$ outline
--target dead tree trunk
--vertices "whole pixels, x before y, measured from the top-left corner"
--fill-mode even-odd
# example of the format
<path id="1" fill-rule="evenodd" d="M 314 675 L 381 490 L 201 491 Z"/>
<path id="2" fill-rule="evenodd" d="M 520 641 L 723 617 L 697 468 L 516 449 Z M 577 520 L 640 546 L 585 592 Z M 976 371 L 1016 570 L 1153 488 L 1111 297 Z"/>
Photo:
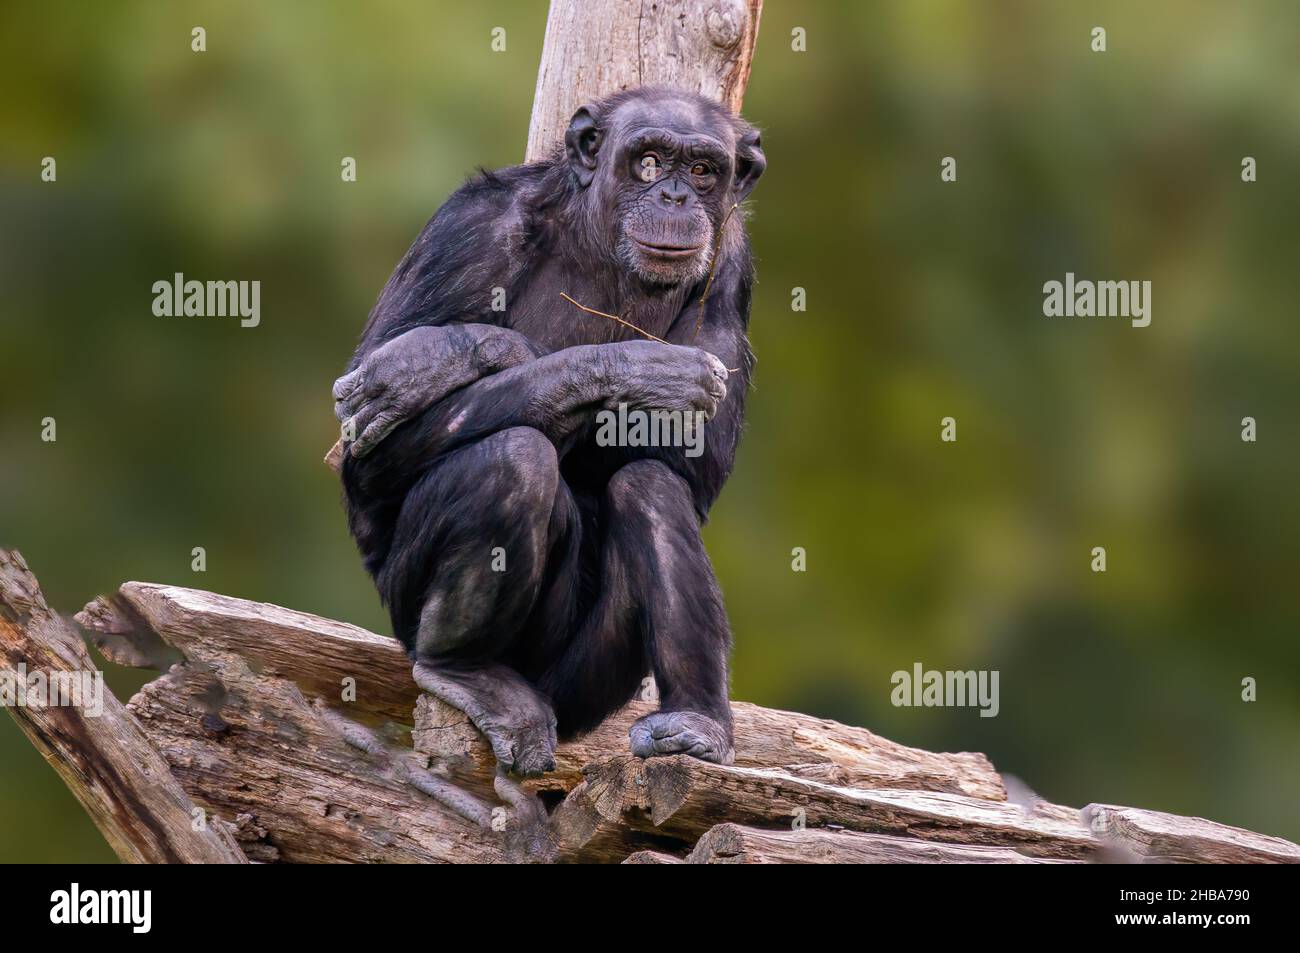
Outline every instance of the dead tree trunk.
<path id="1" fill-rule="evenodd" d="M 227 829 L 218 823 L 195 825 L 195 808 L 163 758 L 121 703 L 100 683 L 98 699 L 81 676 L 96 673 L 78 628 L 52 611 L 19 553 L 0 549 L 0 699 L 23 732 L 73 792 L 115 852 L 126 862 L 243 863 L 246 859 Z"/>
<path id="2" fill-rule="evenodd" d="M 660 85 L 687 89 L 718 100 L 739 113 L 748 81 L 763 0 L 552 0 L 535 96 L 525 161 L 538 161 L 559 145 L 572 115 L 583 104 L 621 90 L 642 86 Z"/>
<path id="3" fill-rule="evenodd" d="M 1001 778 L 982 754 L 936 754 L 892 743 L 867 731 L 816 718 L 734 702 L 737 764 L 719 767 L 682 756 L 644 761 L 627 756 L 627 728 L 649 705 L 636 701 L 586 737 L 560 746 L 555 773 L 523 783 L 497 775 L 486 744 L 461 713 L 417 692 L 405 653 L 396 640 L 304 613 L 179 587 L 127 582 L 115 594 L 92 601 L 75 619 L 112 662 L 167 670 L 123 706 L 107 695 L 101 717 L 72 706 L 10 706 L 11 713 L 73 791 L 123 860 L 139 862 L 470 862 L 534 861 L 742 863 L 883 862 L 918 863 L 1026 863 L 1098 860 L 1201 862 L 1300 862 L 1300 846 L 1200 819 L 1094 804 L 1081 811 L 1044 803 L 1009 803 Z M 19 553 L 0 550 L 0 690 L 37 672 L 94 672 L 76 627 L 50 611 Z M 206 831 L 193 831 L 194 806 L 206 812 Z"/>

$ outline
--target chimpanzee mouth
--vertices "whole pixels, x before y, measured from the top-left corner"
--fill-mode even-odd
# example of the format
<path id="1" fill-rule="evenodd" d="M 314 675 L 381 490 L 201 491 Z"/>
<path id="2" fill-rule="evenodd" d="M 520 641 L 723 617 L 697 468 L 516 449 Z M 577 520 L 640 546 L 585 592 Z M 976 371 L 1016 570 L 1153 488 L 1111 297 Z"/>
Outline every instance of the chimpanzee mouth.
<path id="1" fill-rule="evenodd" d="M 633 238 L 634 243 L 645 252 L 653 256 L 668 259 L 683 259 L 692 257 L 700 252 L 704 246 L 687 246 L 660 244 L 656 244 Z"/>

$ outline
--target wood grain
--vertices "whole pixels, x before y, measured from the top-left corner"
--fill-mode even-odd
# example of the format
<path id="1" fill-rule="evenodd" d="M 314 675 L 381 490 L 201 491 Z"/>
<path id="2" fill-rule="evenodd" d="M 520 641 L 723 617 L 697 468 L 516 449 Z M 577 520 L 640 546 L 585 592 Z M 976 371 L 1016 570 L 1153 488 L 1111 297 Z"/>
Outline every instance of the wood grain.
<path id="1" fill-rule="evenodd" d="M 761 13 L 762 0 L 625 0 L 621 2 L 592 2 L 588 0 L 551 0 L 526 150 L 526 162 L 545 158 L 561 145 L 569 121 L 580 106 L 618 91 L 641 86 L 662 85 L 685 89 L 710 97 L 739 113 L 748 82 Z"/>
<path id="2" fill-rule="evenodd" d="M 561 840 L 579 842 L 583 829 L 596 827 L 598 820 L 693 843 L 717 824 L 729 822 L 755 827 L 789 830 L 796 821 L 810 828 L 833 826 L 864 832 L 892 834 L 926 841 L 1010 848 L 1029 856 L 1063 859 L 1088 859 L 1096 853 L 1099 842 L 1077 817 L 1067 820 L 1030 814 L 1008 803 L 926 791 L 872 790 L 834 786 L 799 778 L 781 770 L 714 765 L 684 756 L 647 759 L 615 757 L 587 766 L 581 811 L 559 819 Z"/>
<path id="3" fill-rule="evenodd" d="M 722 767 L 682 757 L 641 760 L 627 755 L 627 726 L 652 705 L 635 701 L 586 737 L 560 745 L 555 773 L 523 783 L 497 774 L 486 745 L 462 714 L 416 692 L 405 653 L 396 640 L 311 614 L 179 587 L 127 582 L 113 595 L 95 600 L 77 617 L 106 655 L 125 664 L 159 664 L 168 671 L 137 693 L 113 730 L 129 741 L 132 734 L 168 766 L 149 773 L 179 783 L 185 797 L 223 819 L 250 859 L 271 862 L 480 862 L 786 863 L 797 862 L 1014 863 L 1088 860 L 1130 862 L 1297 862 L 1300 846 L 1200 819 L 1097 804 L 1081 811 L 1040 801 L 1009 803 L 1001 778 L 981 754 L 935 754 L 893 743 L 868 731 L 809 716 L 734 702 L 738 764 Z M 68 653 L 84 652 L 70 627 L 32 625 L 45 609 L 34 580 L 11 559 L 5 574 L 3 636 L 12 645 L 14 629 Z M 86 782 L 76 767 L 88 758 L 78 737 L 47 751 L 74 788 Z M 119 797 L 116 823 L 100 824 L 117 846 L 142 824 Z M 179 859 L 184 855 L 136 853 L 136 859 Z M 117 743 L 90 739 L 91 752 Z M 87 810 L 105 813 L 93 796 Z M 354 678 L 356 697 L 341 689 Z"/>
<path id="4" fill-rule="evenodd" d="M 1185 817 L 1154 811 L 1110 805 L 1092 804 L 1083 809 L 1084 820 L 1104 844 L 1121 859 L 1144 863 L 1223 863 L 1232 864 L 1255 863 L 1300 863 L 1300 846 L 1282 839 L 1263 835 L 1196 817 Z"/>
<path id="5" fill-rule="evenodd" d="M 82 705 L 30 704 L 5 706 L 19 727 L 59 775 L 122 861 L 135 863 L 247 863 L 229 828 L 210 818 L 195 831 L 195 805 L 170 773 L 169 765 L 111 691 L 104 685 L 98 704 Z M 0 549 L 0 667 L 14 679 L 38 672 L 47 679 L 54 673 L 99 674 L 76 627 L 49 608 L 34 576 L 18 551 Z"/>
<path id="6" fill-rule="evenodd" d="M 732 823 L 714 826 L 702 836 L 684 862 L 692 864 L 1030 864 L 1078 862 L 1028 856 L 1008 848 L 938 843 L 907 837 L 826 829 L 780 830 L 754 828 Z M 670 862 L 683 862 L 675 857 Z"/>
<path id="7" fill-rule="evenodd" d="M 866 730 L 803 714 L 764 708 L 744 702 L 732 702 L 738 767 L 782 767 L 793 774 L 837 785 L 946 792 L 999 801 L 1007 797 L 1000 776 L 982 753 L 934 753 L 898 744 Z M 417 702 L 413 740 L 416 748 L 465 776 L 490 777 L 494 762 L 490 747 L 461 713 L 426 695 Z M 583 767 L 593 761 L 628 750 L 628 731 L 633 721 L 657 708 L 653 703 L 634 701 L 585 737 L 559 745 L 556 771 L 529 786 L 544 790 L 570 789 L 581 779 Z"/>

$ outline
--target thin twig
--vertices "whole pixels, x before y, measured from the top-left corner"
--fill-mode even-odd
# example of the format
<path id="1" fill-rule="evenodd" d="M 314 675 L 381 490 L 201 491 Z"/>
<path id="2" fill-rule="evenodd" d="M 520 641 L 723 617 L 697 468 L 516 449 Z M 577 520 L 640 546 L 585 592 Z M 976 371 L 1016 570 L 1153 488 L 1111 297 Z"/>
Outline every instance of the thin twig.
<path id="1" fill-rule="evenodd" d="M 560 291 L 560 296 L 581 310 L 588 313 L 615 321 L 653 341 L 664 344 L 671 343 L 650 333 L 618 316 L 587 307 L 578 302 L 566 293 Z M 727 368 L 728 373 L 738 373 L 740 368 Z"/>
<path id="2" fill-rule="evenodd" d="M 668 344 L 668 342 L 615 315 L 599 311 L 582 305 L 566 293 L 561 291 L 560 295 L 581 310 L 588 313 L 613 320 L 625 326 L 649 339 L 659 343 Z"/>

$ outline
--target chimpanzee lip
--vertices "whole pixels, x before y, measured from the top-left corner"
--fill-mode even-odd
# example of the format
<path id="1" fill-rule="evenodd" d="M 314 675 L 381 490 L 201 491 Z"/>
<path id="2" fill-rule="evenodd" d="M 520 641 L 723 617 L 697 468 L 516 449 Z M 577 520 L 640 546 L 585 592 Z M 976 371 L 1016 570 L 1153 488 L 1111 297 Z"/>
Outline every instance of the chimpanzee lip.
<path id="1" fill-rule="evenodd" d="M 634 242 L 643 249 L 654 255 L 667 258 L 682 258 L 691 256 L 702 250 L 703 246 L 680 246 L 657 244 L 634 238 Z"/>

